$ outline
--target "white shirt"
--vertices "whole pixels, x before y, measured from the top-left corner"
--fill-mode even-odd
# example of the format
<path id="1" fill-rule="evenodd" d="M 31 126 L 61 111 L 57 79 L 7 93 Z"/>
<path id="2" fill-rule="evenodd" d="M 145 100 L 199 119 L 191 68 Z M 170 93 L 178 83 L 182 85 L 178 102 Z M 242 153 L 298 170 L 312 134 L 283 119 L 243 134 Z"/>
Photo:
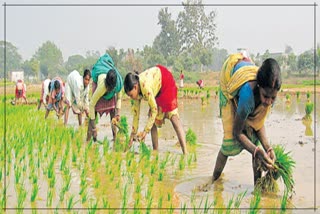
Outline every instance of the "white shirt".
<path id="1" fill-rule="evenodd" d="M 49 79 L 45 79 L 43 83 L 44 90 L 43 88 L 44 91 L 42 99 L 44 104 L 45 103 L 46 105 L 46 98 L 48 94 L 49 96 L 49 88 L 48 90 L 49 83 L 52 81 Z"/>
<path id="2" fill-rule="evenodd" d="M 66 89 L 65 94 L 70 106 L 73 104 L 80 108 L 88 108 L 89 104 L 89 100 L 88 96 L 89 92 L 89 84 L 85 89 L 83 83 L 83 78 L 76 69 L 68 75 L 66 85 Z"/>

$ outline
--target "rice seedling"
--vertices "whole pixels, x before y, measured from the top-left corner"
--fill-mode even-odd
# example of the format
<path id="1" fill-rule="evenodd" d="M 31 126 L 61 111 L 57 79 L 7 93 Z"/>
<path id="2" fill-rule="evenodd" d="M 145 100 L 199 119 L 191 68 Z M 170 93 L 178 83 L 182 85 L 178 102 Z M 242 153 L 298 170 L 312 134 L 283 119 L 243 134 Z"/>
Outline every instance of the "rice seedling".
<path id="1" fill-rule="evenodd" d="M 17 200 L 17 208 L 20 209 L 24 208 L 24 204 L 27 194 L 27 192 L 23 186 L 22 186 L 18 188 L 17 195 L 18 195 Z"/>
<path id="2" fill-rule="evenodd" d="M 105 208 L 110 208 L 110 205 L 107 199 L 103 198 L 102 199 L 102 207 Z"/>
<path id="3" fill-rule="evenodd" d="M 80 193 L 81 199 L 81 203 L 83 204 L 87 201 L 88 197 L 88 193 L 87 189 L 81 189 L 84 190 Z"/>
<path id="4" fill-rule="evenodd" d="M 288 193 L 289 192 L 285 191 L 283 196 L 281 200 L 281 213 L 285 213 L 287 206 Z"/>
<path id="5" fill-rule="evenodd" d="M 300 99 L 301 92 L 299 91 L 297 91 L 296 94 L 297 99 Z"/>
<path id="6" fill-rule="evenodd" d="M 94 202 L 90 201 L 90 203 L 88 211 L 89 214 L 95 214 L 97 210 L 98 205 L 98 201 L 97 200 Z"/>
<path id="7" fill-rule="evenodd" d="M 186 157 L 182 155 L 180 158 L 179 163 L 179 170 L 181 170 L 185 169 L 185 158 L 183 157 Z"/>
<path id="8" fill-rule="evenodd" d="M 309 90 L 306 94 L 307 99 L 309 100 L 311 96 L 311 94 Z"/>
<path id="9" fill-rule="evenodd" d="M 193 130 L 190 128 L 188 128 L 186 135 L 186 140 L 187 144 L 191 146 L 195 146 L 197 142 L 197 137 Z"/>
<path id="10" fill-rule="evenodd" d="M 76 195 L 71 195 L 68 200 L 67 199 L 66 206 L 68 211 L 72 211 L 71 210 L 77 202 L 78 201 L 73 201 L 75 196 Z"/>
<path id="11" fill-rule="evenodd" d="M 158 200 L 158 208 L 162 208 L 163 201 L 163 197 L 161 194 Z"/>
<path id="12" fill-rule="evenodd" d="M 260 209 L 259 206 L 259 205 L 261 201 L 261 192 L 259 190 L 255 190 L 254 192 L 254 196 L 250 201 L 250 207 L 249 214 L 254 214 L 258 213 Z"/>
<path id="13" fill-rule="evenodd" d="M 123 208 L 122 210 L 123 212 L 126 207 L 127 209 L 128 197 L 128 190 L 127 192 L 128 188 L 128 184 L 125 184 L 122 195 L 122 208 Z"/>
<path id="14" fill-rule="evenodd" d="M 158 181 L 162 181 L 163 179 L 164 174 L 164 170 L 161 169 L 159 172 L 158 177 Z"/>
<path id="15" fill-rule="evenodd" d="M 47 198 L 46 205 L 47 207 L 51 207 L 53 198 L 53 189 L 49 189 L 47 193 Z"/>
<path id="16" fill-rule="evenodd" d="M 305 120 L 312 120 L 311 114 L 313 111 L 314 107 L 314 103 L 309 100 L 308 100 L 305 105 L 305 111 L 306 115 L 302 118 Z"/>
<path id="17" fill-rule="evenodd" d="M 279 145 L 275 145 L 273 148 L 276 156 L 277 158 L 274 165 L 275 169 L 276 170 L 269 170 L 266 174 L 266 175 L 259 179 L 257 182 L 256 188 L 261 191 L 272 192 L 277 192 L 279 188 L 278 187 L 276 180 L 279 178 L 281 178 L 285 186 L 285 191 L 292 192 L 294 185 L 293 173 L 293 169 L 295 166 L 295 162 L 290 155 L 291 152 L 285 152 L 285 150 L 283 146 Z"/>
<path id="18" fill-rule="evenodd" d="M 33 184 L 31 195 L 30 201 L 33 202 L 34 202 L 37 196 L 39 190 L 39 186 L 37 184 Z"/>

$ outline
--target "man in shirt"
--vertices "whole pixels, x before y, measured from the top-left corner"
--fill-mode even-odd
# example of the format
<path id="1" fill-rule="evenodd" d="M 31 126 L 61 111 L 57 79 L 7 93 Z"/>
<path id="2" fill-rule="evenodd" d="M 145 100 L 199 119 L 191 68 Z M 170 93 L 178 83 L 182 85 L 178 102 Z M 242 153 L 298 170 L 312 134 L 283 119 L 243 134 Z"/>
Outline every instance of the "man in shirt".
<path id="1" fill-rule="evenodd" d="M 78 117 L 79 127 L 82 123 L 82 114 L 84 111 L 88 117 L 89 113 L 89 97 L 88 99 L 89 91 L 89 83 L 91 78 L 91 74 L 89 69 L 85 69 L 82 77 L 77 70 L 75 70 L 70 73 L 67 78 L 67 82 L 65 90 L 66 100 L 66 104 L 67 104 L 65 112 L 64 122 L 65 126 L 68 122 L 69 111 L 71 107 L 75 115 L 76 113 Z"/>

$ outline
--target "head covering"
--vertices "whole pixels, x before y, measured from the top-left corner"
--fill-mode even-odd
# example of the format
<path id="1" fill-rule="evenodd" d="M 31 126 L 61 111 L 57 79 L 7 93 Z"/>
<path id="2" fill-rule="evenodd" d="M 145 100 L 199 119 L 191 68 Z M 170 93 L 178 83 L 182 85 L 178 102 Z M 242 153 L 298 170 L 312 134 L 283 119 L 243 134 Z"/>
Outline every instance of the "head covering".
<path id="1" fill-rule="evenodd" d="M 98 60 L 93 67 L 92 72 L 92 78 L 93 82 L 97 83 L 98 77 L 101 74 L 107 74 L 111 69 L 115 70 L 117 78 L 115 87 L 112 91 L 108 91 L 103 97 L 108 100 L 114 97 L 115 93 L 119 93 L 123 86 L 123 81 L 119 71 L 118 70 L 115 66 L 113 60 L 110 55 L 106 53 L 106 54 L 99 58 Z"/>

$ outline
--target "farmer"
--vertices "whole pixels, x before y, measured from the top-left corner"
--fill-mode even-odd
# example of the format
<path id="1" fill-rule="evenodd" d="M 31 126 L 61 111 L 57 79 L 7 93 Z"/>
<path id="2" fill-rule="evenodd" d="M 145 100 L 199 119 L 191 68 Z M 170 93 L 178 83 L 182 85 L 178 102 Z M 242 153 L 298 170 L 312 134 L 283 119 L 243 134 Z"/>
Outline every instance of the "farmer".
<path id="1" fill-rule="evenodd" d="M 51 80 L 49 90 L 49 97 L 48 104 L 45 116 L 45 118 L 47 118 L 51 110 L 55 110 L 58 117 L 59 118 L 62 116 L 63 112 L 63 103 L 65 91 L 64 83 L 60 77 L 55 77 L 55 78 Z"/>
<path id="2" fill-rule="evenodd" d="M 158 136 L 157 127 L 160 128 L 163 123 L 165 118 L 170 119 L 173 126 L 177 134 L 183 153 L 187 153 L 185 133 L 179 118 L 177 98 L 177 88 L 173 77 L 170 71 L 166 67 L 159 65 L 150 68 L 139 74 L 133 73 L 128 73 L 125 78 L 124 83 L 124 89 L 126 93 L 133 101 L 133 120 L 132 131 L 130 136 L 129 147 L 133 145 L 133 140 L 136 136 L 143 141 L 147 133 L 151 132 L 151 136 L 154 151 L 158 149 Z M 149 117 L 146 125 L 143 131 L 137 134 L 139 122 L 140 106 L 142 99 L 147 100 L 149 107 Z"/>
<path id="3" fill-rule="evenodd" d="M 180 72 L 180 78 L 179 76 L 180 80 L 180 86 L 179 84 L 180 88 L 183 88 L 184 86 L 184 75 L 182 69 Z"/>
<path id="4" fill-rule="evenodd" d="M 273 165 L 276 159 L 275 154 L 271 146 L 269 145 L 264 124 L 266 117 L 272 106 L 276 98 L 281 86 L 281 75 L 279 65 L 274 59 L 270 58 L 265 60 L 260 68 L 256 67 L 250 59 L 245 57 L 241 53 L 230 55 L 224 64 L 220 76 L 220 111 L 222 119 L 224 132 L 223 142 L 217 157 L 216 164 L 214 169 L 212 181 L 218 180 L 223 170 L 229 156 L 235 156 L 245 149 L 252 154 L 252 161 L 254 176 L 254 185 L 257 181 L 261 176 L 262 168 L 273 169 Z M 263 167 L 258 167 L 260 163 Z"/>
<path id="5" fill-rule="evenodd" d="M 115 66 L 112 58 L 107 54 L 105 54 L 97 61 L 93 67 L 92 72 L 92 95 L 91 99 L 89 103 L 89 116 L 90 120 L 88 126 L 87 138 L 87 142 L 91 140 L 92 135 L 95 142 L 97 137 L 97 132 L 95 123 L 95 119 L 97 115 L 97 111 L 100 115 L 100 118 L 105 112 L 106 116 L 110 113 L 110 122 L 114 117 L 118 122 L 120 119 L 119 113 L 120 115 L 122 93 L 123 81 L 121 76 L 119 72 Z M 112 132 L 113 136 L 113 141 L 116 136 L 116 128 L 112 122 L 111 123 Z"/>
<path id="6" fill-rule="evenodd" d="M 28 103 L 26 96 L 26 85 L 23 80 L 19 79 L 16 84 L 15 89 L 15 101 L 11 103 L 13 104 L 17 104 L 17 101 L 19 101 L 21 97 L 22 98 L 24 99 L 26 104 Z"/>
<path id="7" fill-rule="evenodd" d="M 66 104 L 67 104 L 64 117 L 64 124 L 66 125 L 68 122 L 69 111 L 71 107 L 75 115 L 76 113 L 78 117 L 79 127 L 82 123 L 82 113 L 85 112 L 88 118 L 89 114 L 89 83 L 91 78 L 91 74 L 89 69 L 85 69 L 82 77 L 77 70 L 72 71 L 68 76 L 65 90 L 66 100 Z"/>
<path id="8" fill-rule="evenodd" d="M 42 103 L 44 104 L 45 108 L 47 108 L 47 104 L 49 99 L 49 85 L 51 81 L 48 77 L 47 79 L 45 79 L 42 83 L 41 95 L 40 100 L 38 106 L 38 111 L 40 108 Z"/>
<path id="9" fill-rule="evenodd" d="M 196 83 L 199 87 L 201 90 L 204 86 L 204 81 L 201 79 L 199 79 Z"/>

